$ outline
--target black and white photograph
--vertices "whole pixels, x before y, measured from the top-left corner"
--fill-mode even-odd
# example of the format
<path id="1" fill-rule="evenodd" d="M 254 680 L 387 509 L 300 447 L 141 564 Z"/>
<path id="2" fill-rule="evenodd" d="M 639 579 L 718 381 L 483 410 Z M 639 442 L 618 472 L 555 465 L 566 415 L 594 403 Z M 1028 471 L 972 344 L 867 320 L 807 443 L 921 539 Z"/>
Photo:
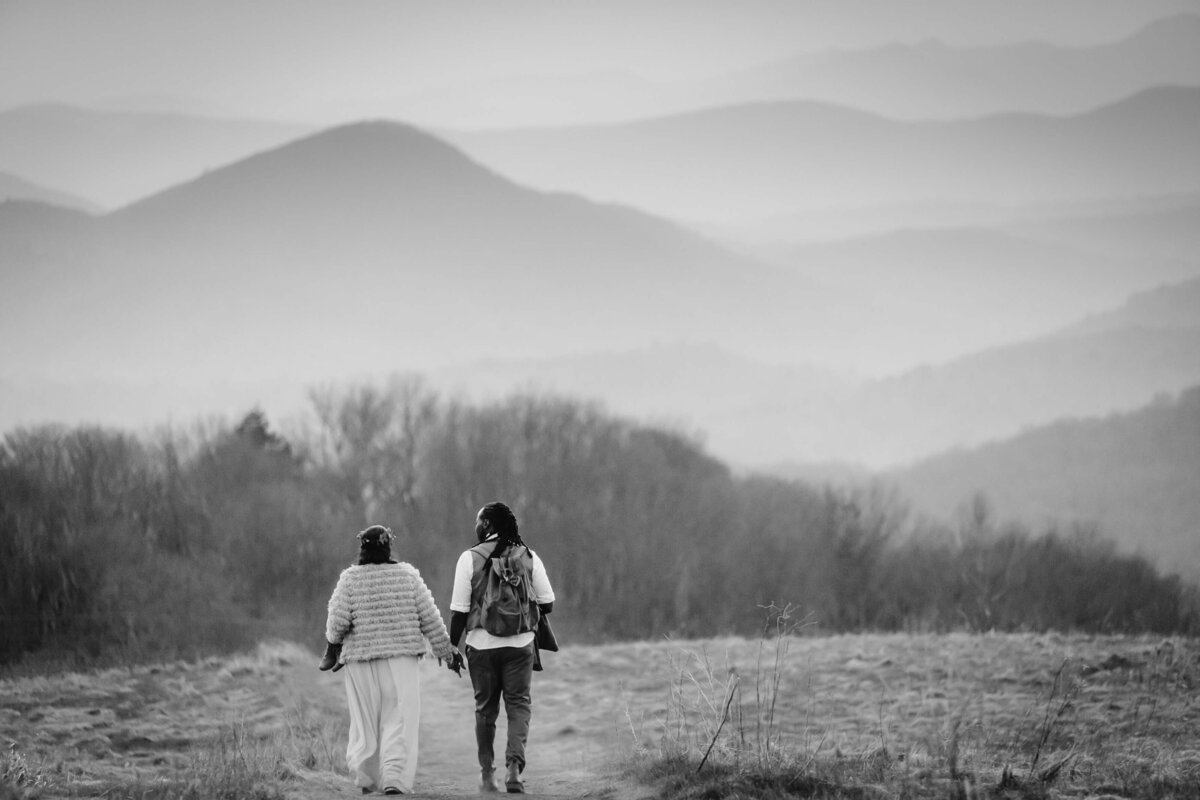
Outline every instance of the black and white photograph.
<path id="1" fill-rule="evenodd" d="M 0 0 L 0 800 L 298 800 L 403 794 L 439 800 L 497 793 L 588 800 L 1196 800 L 1200 784 L 1200 0 Z"/>

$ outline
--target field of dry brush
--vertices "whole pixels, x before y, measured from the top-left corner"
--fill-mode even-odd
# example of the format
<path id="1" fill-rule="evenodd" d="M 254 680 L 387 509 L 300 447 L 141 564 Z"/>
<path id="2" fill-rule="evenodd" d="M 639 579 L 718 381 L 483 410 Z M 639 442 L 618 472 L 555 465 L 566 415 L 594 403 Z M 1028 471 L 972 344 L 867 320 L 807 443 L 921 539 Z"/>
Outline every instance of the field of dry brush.
<path id="1" fill-rule="evenodd" d="M 910 796 L 1183 797 L 1200 788 L 1200 641 L 1068 635 L 947 635 L 789 636 L 785 641 L 730 639 L 575 646 L 545 656 L 546 670 L 535 677 L 528 787 L 541 798 L 622 797 L 653 790 L 632 785 L 629 766 L 659 760 L 707 761 L 705 769 L 788 765 L 817 772 L 862 796 Z M 241 657 L 0 680 L 0 798 L 101 797 L 208 797 L 315 798 L 356 796 L 341 763 L 347 724 L 341 676 L 315 671 L 316 655 L 298 646 L 275 641 Z M 429 659 L 424 666 L 418 796 L 444 798 L 476 793 L 469 680 L 457 678 Z"/>

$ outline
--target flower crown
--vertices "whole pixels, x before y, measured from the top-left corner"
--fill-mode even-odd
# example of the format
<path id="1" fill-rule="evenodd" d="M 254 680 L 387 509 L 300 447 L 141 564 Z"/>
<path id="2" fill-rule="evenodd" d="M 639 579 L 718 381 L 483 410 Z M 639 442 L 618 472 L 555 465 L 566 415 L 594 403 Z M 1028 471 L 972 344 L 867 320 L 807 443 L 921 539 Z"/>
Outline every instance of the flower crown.
<path id="1" fill-rule="evenodd" d="M 396 537 L 390 528 L 380 525 L 374 525 L 358 533 L 357 537 L 362 544 L 390 544 Z"/>

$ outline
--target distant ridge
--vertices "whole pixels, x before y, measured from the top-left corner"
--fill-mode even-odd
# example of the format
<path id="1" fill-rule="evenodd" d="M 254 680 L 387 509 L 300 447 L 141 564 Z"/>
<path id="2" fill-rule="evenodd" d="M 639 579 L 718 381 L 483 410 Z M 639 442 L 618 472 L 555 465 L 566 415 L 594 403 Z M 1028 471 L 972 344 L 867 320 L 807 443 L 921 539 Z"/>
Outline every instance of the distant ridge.
<path id="1" fill-rule="evenodd" d="M 1098 253 L 1018 228 L 948 227 L 932 229 L 904 229 L 847 239 L 765 248 L 763 257 L 795 271 L 824 286 L 843 292 L 872 322 L 842 335 L 848 352 L 854 344 L 864 357 L 890 346 L 923 353 L 925 363 L 939 363 L 968 351 L 978 351 L 1048 334 L 1079 318 L 1119 305 L 1134 292 L 1200 275 L 1200 263 L 1135 253 Z M 1155 231 L 1167 233 L 1170 228 L 1147 218 Z M 1165 234 L 1158 241 L 1164 248 L 1170 240 Z M 1113 228 L 1122 218 L 1106 218 Z"/>
<path id="2" fill-rule="evenodd" d="M 1200 309 L 1191 301 L 1195 280 L 1136 296 L 1126 306 L 1104 325 L 1085 325 L 991 348 L 880 379 L 866 379 L 813 368 L 761 365 L 718 348 L 680 345 L 536 360 L 499 359 L 430 373 L 439 388 L 463 387 L 476 399 L 527 388 L 550 390 L 603 401 L 618 413 L 647 415 L 701 431 L 713 451 L 746 469 L 768 463 L 790 475 L 815 463 L 838 462 L 863 469 L 889 469 L 942 452 L 1006 439 L 1030 427 L 1059 419 L 1127 412 L 1145 405 L 1157 394 L 1178 392 L 1200 381 Z M 1178 308 L 1167 326 L 1161 308 Z M 728 387 L 708 395 L 704 386 Z"/>
<path id="3" fill-rule="evenodd" d="M 864 380 L 851 390 L 814 402 L 812 396 L 776 396 L 757 405 L 749 415 L 758 429 L 774 432 L 768 446 L 758 448 L 757 460 L 734 459 L 749 465 L 770 464 L 792 475 L 785 463 L 855 462 L 875 470 L 892 470 L 939 453 L 1004 440 L 1026 429 L 1058 420 L 1129 412 L 1148 404 L 1156 395 L 1177 393 L 1200 382 L 1200 309 L 1195 302 L 1195 281 L 1186 281 L 1139 295 L 1116 311 L 1046 335 L 983 350 L 881 379 Z"/>
<path id="4" fill-rule="evenodd" d="M 1175 285 L 1165 286 L 1136 294 L 1119 308 L 1106 313 L 1091 315 L 1079 323 L 1065 329 L 1064 334 L 1078 334 L 1133 327 L 1162 328 L 1179 328 L 1200 327 L 1200 277 Z"/>
<path id="5" fill-rule="evenodd" d="M 179 114 L 97 111 L 60 104 L 44 104 L 0 110 L 0 171 L 11 171 L 31 181 L 88 198 L 105 209 L 112 209 L 250 154 L 260 152 L 313 131 L 311 126 L 253 120 L 221 119 Z"/>
<path id="6" fill-rule="evenodd" d="M 885 475 L 923 510 L 948 517 L 976 493 L 984 493 L 999 519 L 1020 519 L 1035 525 L 1056 522 L 1065 529 L 1072 523 L 1101 524 L 1100 534 L 1118 542 L 1125 551 L 1145 553 L 1163 569 L 1190 578 L 1200 577 L 1200 539 L 1195 535 L 1200 512 L 1200 386 L 1195 386 L 1172 396 L 1166 393 L 1142 408 L 1120 414 L 1061 421 L 1029 429 L 1009 439 L 934 457 Z"/>
<path id="7" fill-rule="evenodd" d="M 1007 229 L 1026 237 L 1069 245 L 1079 250 L 1105 256 L 1133 256 L 1139 258 L 1172 259 L 1183 263 L 1200 264 L 1200 195 L 1188 194 L 1183 196 L 1143 200 L 1133 208 L 1100 210 L 1069 215 L 1047 214 L 1043 218 L 1009 223 Z"/>
<path id="8" fill-rule="evenodd" d="M 43 341 L 0 336 L 8 363 L 46 371 L 63 364 L 99 363 L 99 352 L 113 354 L 131 374 L 168 373 L 184 352 L 197 370 L 258 376 L 263 368 L 328 377 L 349 369 L 410 368 L 466 358 L 544 352 L 549 340 L 562 352 L 711 336 L 712 318 L 728 328 L 729 346 L 776 356 L 794 349 L 793 341 L 819 347 L 815 337 L 800 337 L 796 322 L 809 320 L 824 306 L 819 289 L 796 275 L 724 250 L 676 225 L 626 208 L 529 190 L 491 172 L 437 138 L 399 122 L 373 121 L 326 130 L 238 161 L 98 218 L 89 242 L 63 240 L 64 253 L 53 259 L 4 323 L 6 331 L 26 330 L 55 298 L 76 297 L 79 312 Z"/>
<path id="9" fill-rule="evenodd" d="M 802 100 L 829 103 L 907 121 L 962 119 L 1011 112 L 1057 115 L 1074 114 L 1157 85 L 1200 86 L 1200 14 L 1181 13 L 1155 20 L 1115 40 L 1082 46 L 1065 46 L 1032 39 L 988 46 L 953 45 L 937 39 L 837 49 L 810 49 L 743 69 L 676 82 L 653 81 L 625 73 L 591 72 L 564 79 L 543 76 L 501 77 L 428 91 L 396 99 L 397 115 L 429 127 L 463 129 L 601 125 L 748 103 Z M 497 95 L 507 98 L 503 105 L 494 102 Z"/>
<path id="10" fill-rule="evenodd" d="M 928 203 L 989 203 L 1005 205 L 1087 201 L 1124 196 L 1196 192 L 1200 187 L 1200 87 L 1158 87 L 1079 114 L 1059 116 L 1010 113 L 957 121 L 903 122 L 824 103 L 796 101 L 736 105 L 619 125 L 444 134 L 481 162 L 526 185 L 577 192 L 599 200 L 625 203 L 668 217 L 719 222 L 787 215 L 809 209 Z"/>
<path id="11" fill-rule="evenodd" d="M 710 107 L 748 101 L 776 101 L 802 99 L 830 102 L 905 120 L 959 119 L 1009 112 L 1061 115 L 1077 113 L 1157 85 L 1200 86 L 1200 14 L 1182 13 L 1151 22 L 1128 36 L 1108 43 L 1072 48 L 1034 41 L 980 47 L 958 46 L 931 39 L 912 44 L 894 43 L 869 48 L 804 53 L 701 82 L 692 86 L 691 102 Z"/>
<path id="12" fill-rule="evenodd" d="M 97 214 L 101 210 L 99 206 L 89 200 L 69 193 L 38 185 L 10 173 L 0 172 L 0 202 L 11 200 L 19 200 L 34 201 Z"/>

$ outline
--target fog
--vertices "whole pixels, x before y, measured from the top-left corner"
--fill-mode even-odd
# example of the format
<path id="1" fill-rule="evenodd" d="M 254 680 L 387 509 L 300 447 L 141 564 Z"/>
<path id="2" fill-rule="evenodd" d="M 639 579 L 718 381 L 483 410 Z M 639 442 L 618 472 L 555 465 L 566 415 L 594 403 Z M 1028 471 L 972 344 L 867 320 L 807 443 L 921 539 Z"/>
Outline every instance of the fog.
<path id="1" fill-rule="evenodd" d="M 1120 39 L 1155 19 L 1198 9 L 1194 0 L 1080 0 L 959 3 L 951 0 L 813 2 L 681 0 L 552 3 L 535 0 L 502 3 L 365 0 L 352 5 L 277 0 L 249 3 L 220 0 L 202 3 L 119 0 L 98 4 L 86 0 L 6 1 L 0 5 L 0 108 L 50 102 L 110 110 L 164 111 L 279 120 L 324 126 L 367 117 L 399 117 L 420 125 L 459 124 L 472 127 L 518 126 L 547 111 L 533 98 L 517 98 L 528 116 L 522 118 L 498 102 L 418 116 L 409 109 L 438 98 L 503 86 L 502 79 L 574 82 L 605 79 L 618 91 L 622 81 L 672 82 L 719 75 L 794 55 L 935 40 L 951 45 L 982 46 L 1034 41 L 1075 48 Z M 578 122 L 589 119 L 587 103 L 580 97 Z M 606 98 L 586 98 L 603 109 Z"/>
<path id="2" fill-rule="evenodd" d="M 847 463 L 878 470 L 1068 418 L 1131 411 L 1200 382 L 1196 353 L 1200 142 L 1200 3 L 1196 0 L 1028 2 L 355 2 L 8 2 L 0 3 L 0 407 L 0 426 L 87 422 L 142 428 L 211 414 L 236 416 L 257 405 L 278 419 L 302 412 L 307 387 L 421 372 L 438 391 L 483 400 L 522 387 L 598 399 L 614 411 L 693 430 L 719 456 L 739 465 Z M 1176 314 L 1142 310 L 1151 291 L 1167 292 Z"/>

